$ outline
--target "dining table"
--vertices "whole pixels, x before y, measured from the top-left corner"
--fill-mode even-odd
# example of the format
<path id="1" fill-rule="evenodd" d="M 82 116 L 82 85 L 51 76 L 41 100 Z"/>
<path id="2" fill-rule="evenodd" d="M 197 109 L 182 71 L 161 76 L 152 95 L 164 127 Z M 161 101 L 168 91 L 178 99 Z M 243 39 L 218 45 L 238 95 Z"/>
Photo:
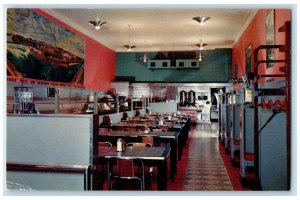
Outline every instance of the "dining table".
<path id="1" fill-rule="evenodd" d="M 99 149 L 98 153 L 97 158 L 98 161 L 103 163 L 103 160 L 106 160 L 107 162 L 112 158 L 137 158 L 142 160 L 145 166 L 153 166 L 157 167 L 157 190 L 167 190 L 167 179 L 168 169 L 167 160 L 170 154 L 171 147 L 150 147 L 152 148 L 146 147 L 126 147 L 124 151 L 118 152 L 116 147 L 115 146 L 111 147 L 107 147 L 101 146 Z"/>
<path id="2" fill-rule="evenodd" d="M 185 135 L 188 134 L 185 129 L 185 124 L 177 124 L 167 125 L 151 124 L 153 125 L 149 125 L 150 132 L 151 131 L 153 131 L 155 129 L 161 129 L 161 127 L 169 126 L 168 127 L 168 131 L 174 132 L 174 131 L 179 133 L 178 138 L 178 160 L 181 160 L 181 158 L 183 154 L 183 149 L 186 143 L 186 137 L 189 137 Z"/>
<path id="3" fill-rule="evenodd" d="M 134 142 L 142 142 L 142 137 L 154 137 L 154 142 L 158 141 L 159 144 L 165 144 L 166 147 L 169 143 L 170 151 L 170 178 L 173 182 L 175 179 L 175 175 L 177 172 L 177 160 L 179 160 L 178 154 L 179 148 L 178 143 L 178 139 L 180 132 L 176 131 L 170 132 L 151 132 L 147 133 L 140 131 L 99 131 L 98 137 L 97 141 L 101 142 L 105 142 L 108 141 L 114 145 L 112 146 L 116 146 L 116 142 L 118 138 L 124 139 L 125 143 Z"/>

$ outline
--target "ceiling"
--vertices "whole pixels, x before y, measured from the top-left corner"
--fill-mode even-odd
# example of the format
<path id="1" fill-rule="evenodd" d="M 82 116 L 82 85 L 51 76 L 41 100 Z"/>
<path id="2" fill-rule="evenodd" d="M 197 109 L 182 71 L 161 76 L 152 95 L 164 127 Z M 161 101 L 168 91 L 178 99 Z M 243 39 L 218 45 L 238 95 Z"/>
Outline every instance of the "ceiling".
<path id="1" fill-rule="evenodd" d="M 121 7 L 101 8 L 46 8 L 42 10 L 56 18 L 62 21 L 88 36 L 117 52 L 127 51 L 123 46 L 129 43 L 128 24 L 131 26 L 131 41 L 132 45 L 136 45 L 135 51 L 182 51 L 197 50 L 195 44 L 199 43 L 202 34 L 202 41 L 208 44 L 204 49 L 227 48 L 231 48 L 257 12 L 256 9 L 201 8 L 194 7 L 186 8 L 158 8 L 145 6 L 144 8 L 140 7 L 136 8 Z M 93 26 L 87 22 L 96 19 L 99 15 L 99 20 L 108 22 L 99 30 L 95 30 Z M 192 19 L 197 16 L 208 16 L 211 18 L 201 27 L 198 22 Z M 145 47 L 145 40 L 148 44 L 148 48 Z"/>

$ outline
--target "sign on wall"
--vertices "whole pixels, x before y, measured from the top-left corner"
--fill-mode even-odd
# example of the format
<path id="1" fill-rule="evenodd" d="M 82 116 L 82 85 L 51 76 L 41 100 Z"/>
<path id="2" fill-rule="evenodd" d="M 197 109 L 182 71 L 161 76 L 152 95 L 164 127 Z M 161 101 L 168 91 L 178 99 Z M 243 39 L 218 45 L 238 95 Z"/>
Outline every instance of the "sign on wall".
<path id="1" fill-rule="evenodd" d="M 17 77 L 51 81 L 68 83 L 83 84 L 84 74 L 84 51 L 85 43 L 84 38 L 57 24 L 43 17 L 30 9 L 19 9 L 7 9 L 7 75 Z"/>

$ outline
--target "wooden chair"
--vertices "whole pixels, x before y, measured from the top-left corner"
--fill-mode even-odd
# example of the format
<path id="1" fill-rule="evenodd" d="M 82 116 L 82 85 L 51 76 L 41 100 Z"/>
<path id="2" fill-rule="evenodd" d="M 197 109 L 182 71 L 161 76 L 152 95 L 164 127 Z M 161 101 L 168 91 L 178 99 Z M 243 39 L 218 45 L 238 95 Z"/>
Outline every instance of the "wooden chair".
<path id="1" fill-rule="evenodd" d="M 138 128 L 140 131 L 145 131 L 147 128 L 147 126 L 145 125 L 139 125 Z"/>
<path id="2" fill-rule="evenodd" d="M 148 143 L 152 145 L 153 146 L 160 146 L 160 142 L 159 137 L 155 136 L 142 136 L 141 139 L 142 137 L 142 142 L 144 143 Z"/>
<path id="3" fill-rule="evenodd" d="M 127 143 L 126 146 L 129 147 L 151 147 L 153 146 L 149 143 L 141 143 L 135 142 L 137 143 L 132 142 L 131 143 Z"/>
<path id="4" fill-rule="evenodd" d="M 128 127 L 124 128 L 124 131 L 139 131 L 141 130 L 137 127 Z"/>
<path id="5" fill-rule="evenodd" d="M 99 128 L 99 132 L 103 132 L 112 131 L 112 129 L 110 128 Z"/>
<path id="6" fill-rule="evenodd" d="M 167 132 L 167 130 L 165 129 L 154 129 L 151 131 L 156 132 Z"/>
<path id="7" fill-rule="evenodd" d="M 140 122 L 140 120 L 138 119 L 132 119 L 131 122 L 133 124 L 139 124 Z"/>
<path id="8" fill-rule="evenodd" d="M 169 126 L 167 125 L 161 125 L 160 128 L 161 129 L 168 131 L 169 130 Z"/>
<path id="9" fill-rule="evenodd" d="M 173 124 L 173 122 L 164 122 L 165 125 L 172 126 Z"/>
<path id="10" fill-rule="evenodd" d="M 110 142 L 106 141 L 107 142 L 98 142 L 98 146 L 101 147 L 99 146 L 112 147 L 112 144 Z"/>
<path id="11" fill-rule="evenodd" d="M 125 127 L 123 126 L 119 126 L 117 125 L 112 128 L 116 131 L 123 131 Z"/>

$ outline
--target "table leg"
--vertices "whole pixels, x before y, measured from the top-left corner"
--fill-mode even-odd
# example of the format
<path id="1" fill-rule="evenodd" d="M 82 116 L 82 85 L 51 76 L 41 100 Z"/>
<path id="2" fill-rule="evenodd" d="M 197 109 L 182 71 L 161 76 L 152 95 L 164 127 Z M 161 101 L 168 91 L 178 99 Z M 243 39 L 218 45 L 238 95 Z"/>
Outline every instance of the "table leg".
<path id="1" fill-rule="evenodd" d="M 183 152 L 183 146 L 184 148 L 183 139 L 184 141 L 183 132 L 181 131 L 179 132 L 178 141 L 178 160 L 182 160 L 181 159 Z"/>
<path id="2" fill-rule="evenodd" d="M 157 189 L 160 190 L 167 190 L 167 159 L 166 159 L 159 161 L 158 166 L 157 185 Z"/>
<path id="3" fill-rule="evenodd" d="M 172 181 L 175 181 L 175 175 L 177 172 L 177 140 L 175 140 L 171 142 L 171 149 L 170 164 L 170 176 Z"/>

